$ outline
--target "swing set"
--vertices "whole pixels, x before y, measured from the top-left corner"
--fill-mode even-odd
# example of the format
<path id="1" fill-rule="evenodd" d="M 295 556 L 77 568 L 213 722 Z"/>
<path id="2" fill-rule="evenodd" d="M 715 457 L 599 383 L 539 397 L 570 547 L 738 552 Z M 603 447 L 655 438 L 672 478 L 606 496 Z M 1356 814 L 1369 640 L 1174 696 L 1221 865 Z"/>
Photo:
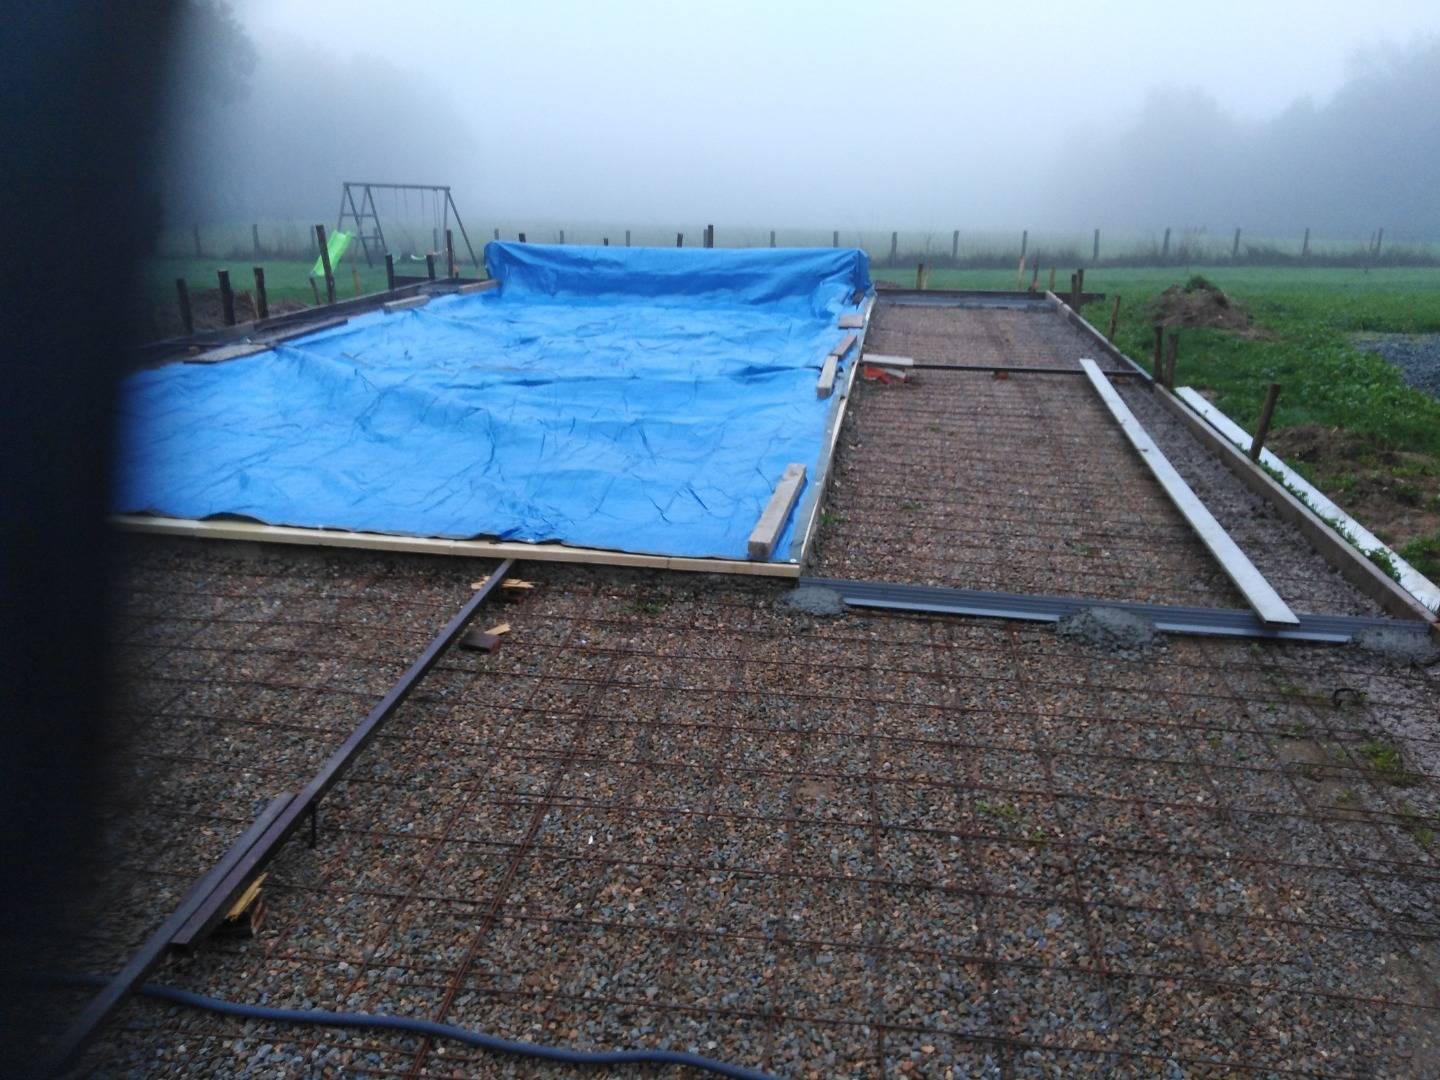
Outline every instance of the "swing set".
<path id="1" fill-rule="evenodd" d="M 423 260 L 427 254 L 438 256 L 444 253 L 444 238 L 452 216 L 474 266 L 479 269 L 480 262 L 469 240 L 449 186 L 343 181 L 337 232 L 345 231 L 347 221 L 354 223 L 352 233 L 360 245 L 368 266 L 373 265 L 372 244 L 376 254 L 383 258 L 386 253 L 405 255 L 413 261 Z M 376 202 L 376 192 L 388 198 L 391 225 L 399 224 L 399 228 L 392 228 L 392 234 L 398 241 L 402 232 L 408 252 L 392 249 L 386 240 Z M 415 218 L 409 213 L 412 195 L 418 203 L 418 218 L 431 224 L 431 245 L 424 251 L 418 250 L 412 228 Z"/>

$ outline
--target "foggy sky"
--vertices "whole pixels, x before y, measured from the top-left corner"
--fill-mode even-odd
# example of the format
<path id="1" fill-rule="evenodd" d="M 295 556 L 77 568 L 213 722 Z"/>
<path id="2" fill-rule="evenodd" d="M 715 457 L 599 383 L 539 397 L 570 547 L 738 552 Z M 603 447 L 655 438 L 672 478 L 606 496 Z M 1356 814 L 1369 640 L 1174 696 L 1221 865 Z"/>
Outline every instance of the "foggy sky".
<path id="1" fill-rule="evenodd" d="M 1100 203 L 1075 206 L 1064 177 L 1086 171 L 1085 146 L 1115 157 L 1157 91 L 1199 91 L 1228 122 L 1255 130 L 1303 101 L 1322 109 L 1365 59 L 1440 33 L 1440 5 L 1431 0 L 1212 1 L 1192 6 L 1140 0 L 1042 3 L 683 2 L 369 2 L 362 0 L 239 0 L 234 9 L 262 56 L 252 85 L 284 141 L 305 143 L 307 117 L 325 156 L 305 167 L 302 188 L 322 188 L 314 202 L 332 213 L 340 178 L 434 179 L 454 185 L 468 212 L 484 220 L 675 222 L 874 229 L 1144 226 L 1175 207 L 1146 208 L 1122 223 L 1126 204 L 1104 205 L 1104 183 L 1087 181 Z M 212 178 L 233 169 L 224 143 L 179 137 L 196 169 Z M 260 213 L 255 192 L 239 186 L 219 212 Z M 311 196 L 293 184 L 269 201 L 304 202 Z M 1243 185 L 1226 195 L 1244 202 Z"/>

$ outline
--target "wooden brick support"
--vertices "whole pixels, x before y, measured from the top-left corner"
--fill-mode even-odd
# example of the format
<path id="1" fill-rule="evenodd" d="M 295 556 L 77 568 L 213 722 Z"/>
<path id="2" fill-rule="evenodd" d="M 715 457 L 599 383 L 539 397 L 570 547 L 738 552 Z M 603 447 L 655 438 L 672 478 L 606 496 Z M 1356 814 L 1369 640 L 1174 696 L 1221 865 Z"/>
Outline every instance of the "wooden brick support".
<path id="1" fill-rule="evenodd" d="M 806 475 L 806 466 L 800 463 L 792 463 L 787 466 L 768 503 L 748 540 L 747 550 L 749 559 L 759 561 L 768 560 L 783 531 L 804 484 Z"/>

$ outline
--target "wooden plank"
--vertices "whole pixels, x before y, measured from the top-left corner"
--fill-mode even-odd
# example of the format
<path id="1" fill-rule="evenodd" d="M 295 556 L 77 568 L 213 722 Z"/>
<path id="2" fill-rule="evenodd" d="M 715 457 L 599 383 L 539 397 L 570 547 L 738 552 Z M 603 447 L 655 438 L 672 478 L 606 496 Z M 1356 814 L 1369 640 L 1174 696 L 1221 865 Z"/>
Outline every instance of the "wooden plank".
<path id="1" fill-rule="evenodd" d="M 269 344 L 245 343 L 238 343 L 218 347 L 185 359 L 189 363 L 213 363 L 246 357 L 270 350 Z"/>
<path id="2" fill-rule="evenodd" d="M 851 313 L 847 314 L 843 314 L 839 317 L 838 326 L 841 329 L 859 329 L 864 327 L 865 323 L 865 316 L 859 313 Z"/>
<path id="3" fill-rule="evenodd" d="M 839 359 L 843 359 L 844 357 L 855 344 L 859 337 L 854 333 L 849 333 L 832 349 L 831 354 Z"/>
<path id="4" fill-rule="evenodd" d="M 1352 584 L 1378 603 L 1387 613 L 1402 618 L 1423 619 L 1440 631 L 1434 615 L 1317 516 L 1309 507 L 1302 503 L 1170 392 L 1152 381 L 1149 388 L 1159 403 L 1179 419 L 1251 490 L 1269 500 L 1281 515 L 1297 527 L 1320 553 Z"/>
<path id="5" fill-rule="evenodd" d="M 345 315 L 321 319 L 295 326 L 281 328 L 272 334 L 268 332 L 255 335 L 257 341 L 272 345 L 289 341 L 315 333 L 347 324 L 349 320 Z"/>
<path id="6" fill-rule="evenodd" d="M 817 398 L 824 399 L 830 397 L 833 391 L 837 372 L 838 358 L 833 354 L 826 357 L 822 366 L 821 373 L 816 385 Z"/>
<path id="7" fill-rule="evenodd" d="M 900 367 L 912 367 L 916 364 L 914 358 L 899 356 L 866 352 L 862 354 L 863 363 L 879 366 L 899 368 Z"/>
<path id="8" fill-rule="evenodd" d="M 231 540 L 423 554 L 435 554 L 487 559 L 510 558 L 521 560 L 619 566 L 697 572 L 792 578 L 800 576 L 796 562 L 766 563 L 717 558 L 650 555 L 547 543 L 543 544 L 405 536 L 326 529 L 314 529 L 217 519 L 208 521 L 134 515 L 112 515 L 110 523 L 123 531 L 202 539 Z"/>
<path id="9" fill-rule="evenodd" d="M 420 307 L 429 303 L 429 295 L 417 295 L 411 297 L 387 302 L 381 305 L 382 310 L 388 314 Z"/>
<path id="10" fill-rule="evenodd" d="M 458 295 L 468 295 L 492 289 L 497 287 L 499 282 L 495 279 L 485 281 L 468 283 L 460 286 L 453 291 Z"/>
<path id="11" fill-rule="evenodd" d="M 759 520 L 748 540 L 748 553 L 751 560 L 768 560 L 788 520 L 805 480 L 806 466 L 799 463 L 790 463 L 786 468 Z"/>
<path id="12" fill-rule="evenodd" d="M 1172 501 L 1265 625 L 1296 625 L 1299 620 L 1250 560 L 1233 541 L 1160 450 L 1093 360 L 1083 357 L 1080 362 L 1090 382 L 1132 445 L 1140 455 Z"/>

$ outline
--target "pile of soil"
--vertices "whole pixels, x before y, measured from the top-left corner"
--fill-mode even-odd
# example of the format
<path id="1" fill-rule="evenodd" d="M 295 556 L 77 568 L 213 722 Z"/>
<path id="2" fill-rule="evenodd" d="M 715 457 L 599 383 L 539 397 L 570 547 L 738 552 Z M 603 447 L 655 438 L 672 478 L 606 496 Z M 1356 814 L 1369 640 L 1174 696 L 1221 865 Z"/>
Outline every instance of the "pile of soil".
<path id="1" fill-rule="evenodd" d="M 1152 322 L 1169 327 L 1201 327 L 1225 330 L 1247 337 L 1260 336 L 1250 315 L 1219 288 L 1202 276 L 1196 275 L 1183 285 L 1171 286 L 1158 297 L 1152 308 Z"/>
<path id="2" fill-rule="evenodd" d="M 1395 546 L 1415 537 L 1430 534 L 1440 526 L 1440 463 L 1428 455 L 1390 449 L 1364 434 L 1314 425 L 1303 425 L 1276 432 L 1267 442 L 1267 448 L 1301 471 L 1329 497 L 1388 544 Z"/>

